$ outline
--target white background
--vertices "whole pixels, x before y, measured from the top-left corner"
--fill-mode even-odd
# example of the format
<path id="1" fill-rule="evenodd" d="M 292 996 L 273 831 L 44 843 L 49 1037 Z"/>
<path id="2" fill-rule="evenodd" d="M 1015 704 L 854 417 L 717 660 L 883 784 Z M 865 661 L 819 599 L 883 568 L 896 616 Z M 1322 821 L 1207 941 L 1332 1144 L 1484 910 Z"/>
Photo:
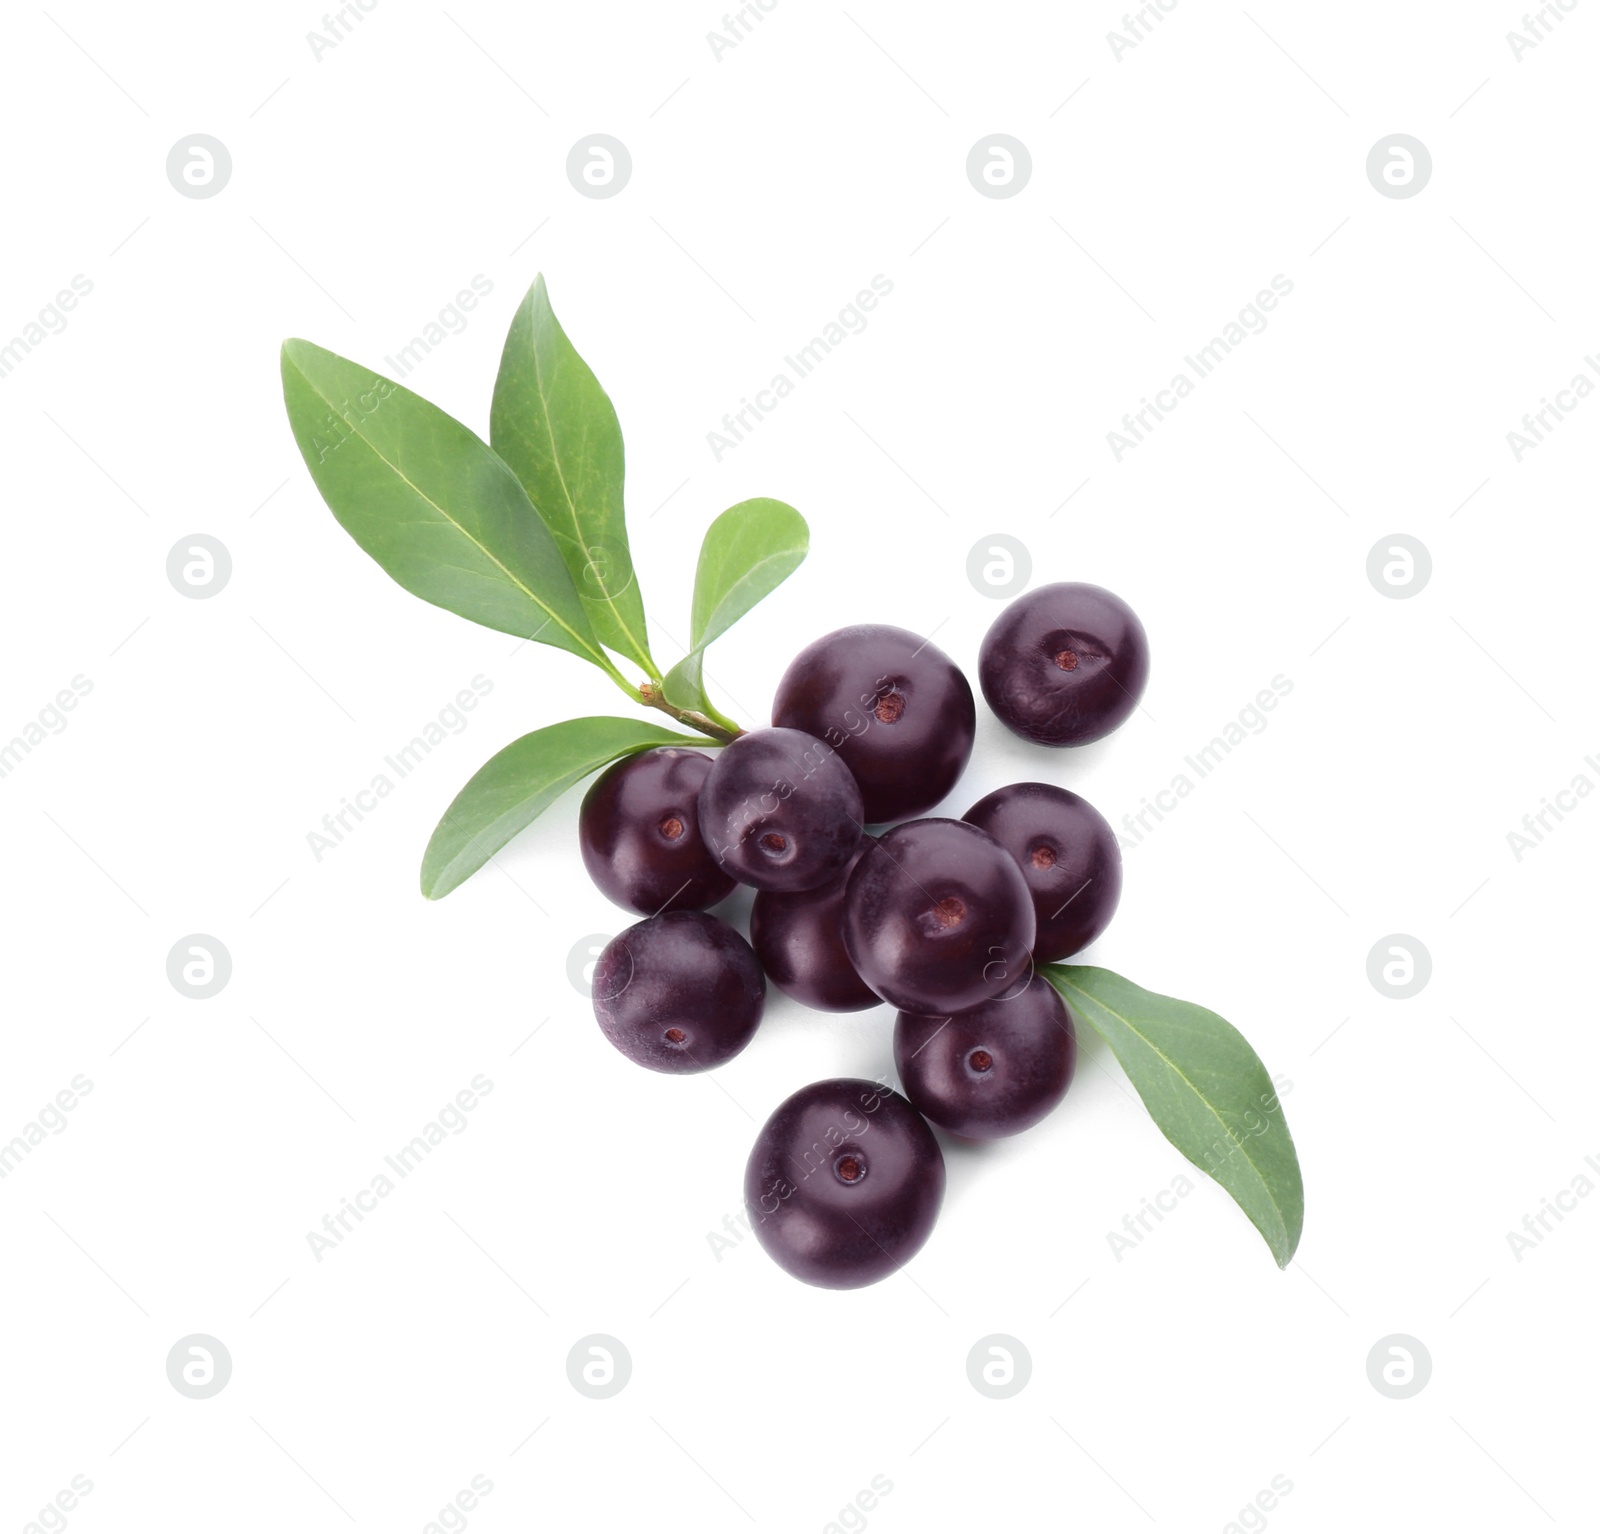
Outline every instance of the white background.
<path id="1" fill-rule="evenodd" d="M 1176 7 L 1118 60 L 1121 5 L 777 7 L 718 60 L 714 5 L 377 7 L 317 61 L 315 7 L 67 4 L 6 23 L 4 341 L 82 272 L 94 291 L 0 383 L 7 546 L 2 737 L 18 732 L 79 674 L 93 690 L 4 780 L 6 994 L 0 1137 L 18 1133 L 80 1072 L 93 1089 L 0 1184 L 3 1528 L 22 1529 L 77 1474 L 94 1488 L 66 1517 L 74 1530 L 421 1529 L 477 1474 L 493 1482 L 468 1526 L 821 1530 L 880 1475 L 875 1531 L 1048 1526 L 1222 1530 L 1278 1475 L 1294 1489 L 1248 1525 L 1283 1530 L 1583 1527 L 1592 1517 L 1595 1197 L 1517 1259 L 1506 1237 L 1596 1157 L 1591 797 L 1518 860 L 1506 836 L 1600 752 L 1593 680 L 1594 400 L 1517 461 L 1505 435 L 1600 350 L 1593 290 L 1596 10 L 1585 3 L 1517 62 L 1513 4 Z M 755 493 L 792 501 L 813 527 L 808 564 L 712 654 L 716 696 L 751 724 L 798 647 L 844 622 L 886 621 L 928 633 L 969 672 L 999 604 L 968 583 L 968 551 L 1001 532 L 1029 548 L 1035 580 L 1092 579 L 1125 595 L 1149 626 L 1155 665 L 1143 712 L 1100 745 L 1056 754 L 1014 740 L 981 708 L 977 756 L 948 810 L 1023 776 L 1069 784 L 1120 822 L 1281 673 L 1293 689 L 1269 721 L 1128 853 L 1123 908 L 1088 958 L 1229 1016 L 1279 1076 L 1306 1179 L 1305 1237 L 1284 1273 L 1230 1199 L 1181 1160 L 1092 1040 L 1062 1111 L 1017 1142 L 948 1149 L 949 1195 L 933 1239 L 904 1276 L 854 1294 L 808 1290 L 747 1241 L 714 1254 L 758 1121 L 807 1080 L 891 1070 L 889 1009 L 831 1020 L 775 997 L 754 1045 L 714 1077 L 662 1079 L 612 1053 L 566 974 L 573 945 L 624 923 L 582 876 L 572 795 L 444 903 L 417 894 L 418 859 L 440 811 L 486 756 L 534 726 L 627 705 L 578 660 L 475 627 L 400 592 L 334 524 L 298 458 L 282 413 L 276 348 L 300 334 L 378 368 L 480 273 L 493 293 L 405 382 L 483 432 L 504 326 L 537 271 L 627 433 L 632 541 L 662 658 L 679 653 L 699 535 L 716 511 Z M 880 272 L 894 292 L 744 443 L 717 461 L 705 435 Z M 456 1135 L 320 1263 L 306 1237 L 479 1072 L 494 1084 Z M 1120 463 L 1105 435 L 1281 272 L 1293 295 Z M 320 862 L 306 836 L 479 674 L 493 686 L 468 723 Z M 629 145 L 633 179 L 610 201 L 580 197 L 564 172 L 574 142 L 601 131 Z M 1369 148 L 1400 131 L 1429 146 L 1433 179 L 1414 199 L 1381 197 L 1364 172 Z M 1033 178 L 1015 198 L 983 198 L 965 177 L 967 151 L 998 131 L 1029 146 Z M 168 949 L 191 932 L 221 939 L 234 973 L 211 1001 L 181 997 L 165 977 Z M 214 199 L 180 197 L 164 174 L 169 149 L 198 132 L 228 146 L 233 178 Z M 188 601 L 166 579 L 167 551 L 195 532 L 222 540 L 234 572 L 218 596 Z M 1367 952 L 1385 934 L 1412 934 L 1433 956 L 1428 987 L 1398 1002 L 1368 983 Z M 1368 1350 L 1394 1332 L 1423 1342 L 1434 1372 L 1420 1395 L 1391 1401 L 1368 1383 Z M 168 1385 L 167 1350 L 197 1331 L 226 1343 L 232 1380 L 203 1402 Z M 567 1383 L 567 1350 L 591 1332 L 625 1343 L 633 1378 L 602 1402 Z M 1026 1345 L 1032 1380 L 1003 1402 L 967 1383 L 967 1351 L 992 1332 Z M 1367 581 L 1368 550 L 1398 532 L 1431 551 L 1427 588 L 1393 601 Z M 1107 1235 L 1185 1172 L 1199 1185 L 1119 1261 Z"/>

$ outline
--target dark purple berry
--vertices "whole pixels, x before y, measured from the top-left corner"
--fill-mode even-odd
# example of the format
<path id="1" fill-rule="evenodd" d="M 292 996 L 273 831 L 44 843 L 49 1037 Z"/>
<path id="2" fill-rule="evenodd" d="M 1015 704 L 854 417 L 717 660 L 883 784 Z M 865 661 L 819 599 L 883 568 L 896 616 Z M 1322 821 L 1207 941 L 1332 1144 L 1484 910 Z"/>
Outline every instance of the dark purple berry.
<path id="1" fill-rule="evenodd" d="M 772 728 L 740 735 L 718 755 L 700 793 L 699 806 L 701 836 L 724 870 L 737 880 L 763 890 L 797 891 L 815 888 L 830 881 L 847 866 L 863 835 L 860 790 L 836 750 L 799 730 Z"/>
<path id="2" fill-rule="evenodd" d="M 944 1192 L 945 1172 L 942 1151 L 927 1124 L 902 1096 L 877 1083 L 859 1078 L 815 1082 L 792 1095 L 775 1110 L 758 1136 L 745 1170 L 745 1199 L 753 1230 L 768 1254 L 790 1274 L 810 1284 L 837 1289 L 861 1287 L 890 1275 L 916 1254 L 932 1231 Z"/>
<path id="3" fill-rule="evenodd" d="M 1110 825 L 1088 801 L 1070 791 L 1047 784 L 1028 782 L 1003 787 L 977 802 L 962 818 L 988 832 L 1017 861 L 1032 895 L 1037 919 L 1033 955 L 1037 962 L 1055 962 L 1080 951 L 1104 931 L 1116 910 L 1122 887 L 1122 859 L 1116 836 Z"/>
<path id="4" fill-rule="evenodd" d="M 669 1073 L 692 1073 L 716 1067 L 739 1053 L 754 1035 L 763 1011 L 765 982 L 753 951 L 740 934 L 723 921 L 699 911 L 675 911 L 634 924 L 610 940 L 594 966 L 591 989 L 595 1015 L 607 1039 L 628 1058 L 651 1069 Z"/>
<path id="5" fill-rule="evenodd" d="M 865 836 L 849 866 L 829 883 L 813 890 L 794 892 L 760 891 L 753 901 L 750 918 L 751 942 L 767 978 L 786 994 L 807 1005 L 824 1011 L 849 1012 L 879 1005 L 880 998 L 862 981 L 850 960 L 843 938 L 843 912 L 848 875 L 875 840 Z"/>
<path id="6" fill-rule="evenodd" d="M 647 916 L 671 909 L 702 909 L 727 897 L 735 883 L 704 845 L 698 829 L 698 793 L 713 765 L 710 757 L 696 751 L 668 747 L 646 751 L 619 761 L 595 780 L 584 797 L 579 818 L 580 847 L 585 865 L 596 885 L 613 902 Z"/>
<path id="7" fill-rule="evenodd" d="M 1037 1123 L 1059 1104 L 1072 1080 L 1076 1058 L 1076 1033 L 1071 1015 L 1052 985 L 1038 975 L 1019 994 L 948 1016 L 932 1017 L 900 1012 L 894 1038 L 896 1065 L 907 1097 L 922 1115 L 955 1135 L 983 1141 L 1015 1134 Z"/>
<path id="8" fill-rule="evenodd" d="M 1079 745 L 1101 738 L 1123 723 L 1136 707 L 1149 677 L 1149 651 L 1145 630 L 1131 608 L 1113 593 L 1091 584 L 1068 582 L 1043 586 L 1020 597 L 1003 611 L 985 636 L 980 653 L 980 682 L 985 698 L 999 719 L 1017 734 L 1046 746 Z"/>
<path id="9" fill-rule="evenodd" d="M 929 641 L 909 631 L 888 625 L 857 625 L 829 633 L 800 652 L 779 681 L 773 707 L 773 725 L 802 730 L 835 747 L 860 786 L 866 822 L 883 823 L 925 814 L 951 791 L 971 757 L 975 730 L 975 707 L 971 687 L 957 666 Z"/>
<path id="10" fill-rule="evenodd" d="M 986 833 L 962 821 L 932 818 L 907 823 L 886 832 L 858 863 L 848 882 L 845 907 L 845 944 L 858 974 L 877 994 L 904 1011 L 936 1014 L 964 1010 L 1019 986 L 1028 977 L 1035 930 L 1034 909 L 1027 885 L 1013 858 Z"/>

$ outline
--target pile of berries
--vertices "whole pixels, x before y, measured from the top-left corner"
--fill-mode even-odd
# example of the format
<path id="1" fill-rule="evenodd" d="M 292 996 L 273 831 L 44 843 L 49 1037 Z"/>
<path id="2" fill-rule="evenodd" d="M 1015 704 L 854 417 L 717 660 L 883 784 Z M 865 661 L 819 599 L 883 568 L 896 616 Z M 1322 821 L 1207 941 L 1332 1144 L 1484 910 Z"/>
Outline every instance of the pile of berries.
<path id="1" fill-rule="evenodd" d="M 1105 930 L 1121 895 L 1121 856 L 1109 823 L 1079 795 L 1042 782 L 1017 783 L 981 798 L 960 820 L 926 816 L 954 789 L 974 746 L 975 700 L 964 674 L 931 643 L 897 627 L 864 625 L 829 633 L 796 656 L 777 688 L 771 727 L 740 735 L 716 755 L 665 747 L 623 759 L 591 785 L 580 812 L 581 855 L 598 888 L 617 904 L 648 916 L 609 942 L 593 969 L 593 1008 L 607 1040 L 634 1062 L 665 1073 L 699 1072 L 723 1064 L 749 1044 L 761 1020 L 767 983 L 819 1010 L 850 1012 L 887 1002 L 898 1009 L 893 1052 L 905 1096 L 871 1080 L 835 1079 L 810 1084 L 781 1103 L 762 1129 L 748 1161 L 744 1191 L 753 1228 L 766 1251 L 793 1276 L 822 1287 L 851 1288 L 884 1278 L 913 1256 L 929 1236 L 944 1193 L 944 1159 L 929 1122 L 958 1137 L 989 1140 L 1029 1129 L 1060 1103 L 1075 1072 L 1076 1038 L 1073 1015 L 1034 966 L 1073 955 Z M 1025 594 L 1003 612 L 982 642 L 978 680 L 990 708 L 1015 733 L 1046 746 L 1076 746 L 1108 735 L 1135 709 L 1148 676 L 1148 644 L 1141 622 L 1120 598 L 1092 584 L 1056 583 Z M 755 887 L 749 939 L 707 911 L 739 883 Z"/>

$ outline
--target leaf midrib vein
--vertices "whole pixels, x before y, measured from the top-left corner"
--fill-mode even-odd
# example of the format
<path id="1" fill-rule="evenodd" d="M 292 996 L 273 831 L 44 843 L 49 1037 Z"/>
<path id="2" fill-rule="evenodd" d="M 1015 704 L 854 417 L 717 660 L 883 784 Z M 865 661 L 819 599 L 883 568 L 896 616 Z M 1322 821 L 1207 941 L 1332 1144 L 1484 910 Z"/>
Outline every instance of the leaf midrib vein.
<path id="1" fill-rule="evenodd" d="M 435 871 L 434 887 L 454 871 L 462 861 L 473 856 L 481 844 L 495 836 L 499 828 L 508 819 L 515 818 L 530 800 L 547 794 L 549 803 L 583 778 L 624 754 L 630 747 L 623 745 L 608 753 L 592 756 L 577 768 L 541 780 L 537 787 L 508 802 L 501 801 L 504 807 L 496 809 L 491 818 L 475 831 L 465 835 L 453 852 L 449 853 Z M 688 742 L 690 738 L 675 735 L 671 732 L 659 731 L 663 741 L 680 740 Z M 503 847 L 510 838 L 501 838 L 495 845 Z M 478 859 L 472 871 L 481 866 L 486 859 Z M 541 813 L 542 809 L 524 823 L 524 827 Z M 450 824 L 448 811 L 444 824 Z M 431 840 L 428 852 L 432 851 Z"/>
<path id="2" fill-rule="evenodd" d="M 1272 1208 L 1277 1215 L 1287 1241 L 1288 1225 L 1271 1185 L 1258 1165 L 1250 1155 L 1245 1143 L 1204 1096 L 1185 1071 L 1152 1041 L 1128 1018 L 1102 1000 L 1070 980 L 1063 978 L 1064 984 L 1118 1021 L 1152 1053 L 1157 1056 L 1188 1089 L 1205 1110 L 1218 1124 L 1224 1133 L 1242 1152 L 1246 1163 L 1256 1177 Z"/>
<path id="3" fill-rule="evenodd" d="M 555 623 L 599 662 L 604 660 L 597 647 L 590 644 L 564 621 L 557 612 L 519 579 L 496 555 L 407 476 L 400 466 L 383 453 L 372 439 L 356 425 L 350 428 L 369 449 L 383 463 L 426 504 L 431 507 L 489 560 L 520 590 Z M 335 409 L 333 400 L 324 393 L 296 362 L 295 368 L 310 389 L 331 409 Z"/>
<path id="4" fill-rule="evenodd" d="M 539 353 L 538 337 L 530 336 L 536 392 L 542 405 L 541 416 L 553 466 L 567 505 L 574 543 L 582 548 L 583 540 L 575 502 L 554 438 L 550 412 L 550 397 L 546 391 Z M 588 598 L 580 591 L 580 601 L 600 603 L 612 613 L 620 630 L 634 647 L 636 659 L 649 654 L 648 649 L 630 627 L 614 598 L 607 592 L 600 598 Z M 532 316 L 528 326 L 532 330 Z"/>
<path id="5" fill-rule="evenodd" d="M 792 557 L 793 550 L 770 552 L 746 567 L 745 572 L 726 590 L 707 620 L 706 630 L 710 631 L 713 626 L 713 621 L 728 605 L 737 592 L 748 584 L 756 573 L 768 566 Z M 693 648 L 703 650 L 731 627 L 754 606 L 754 601 L 742 608 L 720 627 L 706 636 L 695 640 Z M 755 600 L 761 601 L 771 590 Z"/>

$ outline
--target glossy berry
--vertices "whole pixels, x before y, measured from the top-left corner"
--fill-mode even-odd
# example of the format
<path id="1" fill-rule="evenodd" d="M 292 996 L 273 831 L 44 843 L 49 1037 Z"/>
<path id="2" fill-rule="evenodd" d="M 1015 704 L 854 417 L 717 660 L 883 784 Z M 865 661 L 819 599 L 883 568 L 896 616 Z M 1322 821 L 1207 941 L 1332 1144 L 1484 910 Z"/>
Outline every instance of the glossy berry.
<path id="1" fill-rule="evenodd" d="M 773 707 L 773 724 L 805 731 L 835 747 L 860 786 L 866 822 L 879 824 L 924 814 L 951 792 L 971 755 L 975 729 L 975 705 L 969 681 L 945 654 L 913 632 L 887 625 L 859 625 L 835 631 L 811 644 L 795 658 L 778 684 Z"/>
<path id="2" fill-rule="evenodd" d="M 699 817 L 702 837 L 725 871 L 740 882 L 765 890 L 795 891 L 816 888 L 838 875 L 850 861 L 862 835 L 862 806 L 858 786 L 835 749 L 798 730 L 774 728 L 741 735 L 719 753 L 700 792 Z"/>
<path id="3" fill-rule="evenodd" d="M 888 1276 L 916 1254 L 932 1231 L 942 1199 L 946 1177 L 942 1152 L 928 1125 L 902 1096 L 877 1083 L 859 1078 L 815 1082 L 792 1095 L 776 1109 L 760 1132 L 745 1169 L 745 1199 L 753 1231 L 768 1254 L 790 1274 L 810 1284 L 837 1289 L 861 1287 Z"/>
<path id="4" fill-rule="evenodd" d="M 904 1011 L 936 1014 L 964 1010 L 1018 986 L 1028 974 L 1035 931 L 1034 909 L 1027 885 L 1013 858 L 986 833 L 962 821 L 931 818 L 906 823 L 885 833 L 858 863 L 847 885 L 844 928 L 846 948 L 859 975 L 877 994 Z"/>
<path id="5" fill-rule="evenodd" d="M 754 1035 L 764 1009 L 765 983 L 753 952 L 742 936 L 725 922 L 699 911 L 674 911 L 637 923 L 611 939 L 594 966 L 591 989 L 595 1015 L 607 1039 L 633 1062 L 665 1073 L 692 1073 L 716 1067 L 739 1053 Z"/>
<path id="6" fill-rule="evenodd" d="M 981 799 L 962 818 L 988 832 L 1017 861 L 1032 894 L 1037 919 L 1033 955 L 1037 962 L 1054 962 L 1080 951 L 1104 931 L 1116 910 L 1122 887 L 1122 855 L 1111 826 L 1088 801 L 1066 789 L 1031 781 L 1002 788 Z"/>
<path id="7" fill-rule="evenodd" d="M 862 981 L 850 960 L 843 938 L 843 910 L 849 873 L 875 841 L 865 836 L 848 866 L 829 883 L 813 890 L 795 892 L 759 891 L 753 901 L 750 918 L 751 944 L 768 979 L 786 994 L 807 1005 L 824 1011 L 851 1012 L 879 1005 L 880 998 Z"/>
<path id="8" fill-rule="evenodd" d="M 1008 606 L 990 628 L 980 649 L 980 686 L 993 712 L 1015 733 L 1041 744 L 1057 746 L 1079 745 L 1101 738 L 1122 724 L 1136 707 L 1149 675 L 1149 649 L 1144 627 L 1128 605 L 1106 589 L 1085 583 L 1056 583 L 1027 593 Z"/>
<path id="9" fill-rule="evenodd" d="M 597 887 L 616 904 L 649 916 L 671 909 L 703 909 L 729 896 L 735 883 L 706 848 L 698 831 L 698 796 L 713 761 L 701 752 L 669 747 L 646 751 L 619 761 L 595 780 L 584 797 L 579 818 L 579 841 L 584 864 Z"/>
<path id="10" fill-rule="evenodd" d="M 1076 1035 L 1072 1016 L 1048 981 L 1035 975 L 1023 991 L 1009 998 L 990 1001 L 968 1011 L 938 1018 L 900 1012 L 894 1038 L 896 1064 L 907 1098 L 929 1120 L 956 1135 L 981 1141 L 1015 1134 L 1037 1123 L 1059 1104 L 1072 1080 L 1076 1058 Z"/>

